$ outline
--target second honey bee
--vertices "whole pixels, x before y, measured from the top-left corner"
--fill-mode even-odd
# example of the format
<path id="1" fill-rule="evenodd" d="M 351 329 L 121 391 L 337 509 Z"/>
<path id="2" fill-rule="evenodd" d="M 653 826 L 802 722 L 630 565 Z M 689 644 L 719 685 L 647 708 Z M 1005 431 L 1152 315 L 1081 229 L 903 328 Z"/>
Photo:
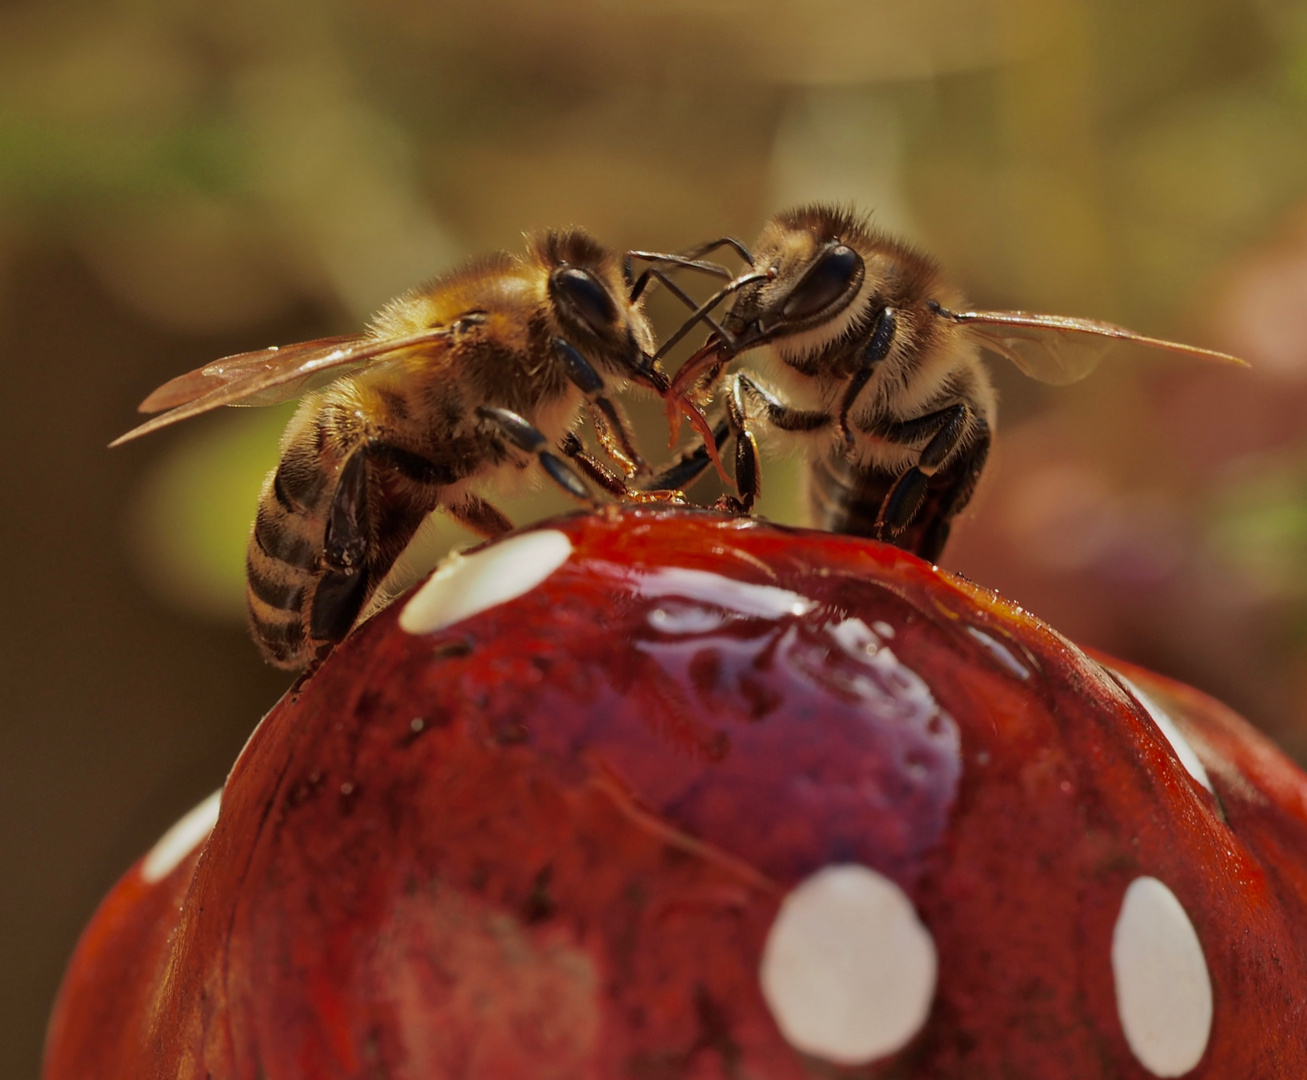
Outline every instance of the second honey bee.
<path id="1" fill-rule="evenodd" d="M 728 378 L 719 442 L 733 435 L 740 509 L 750 509 L 760 488 L 756 421 L 807 442 L 807 495 L 812 523 L 828 530 L 884 539 L 933 561 L 949 537 L 952 520 L 969 502 L 985 463 L 995 426 L 996 394 L 979 354 L 983 349 L 1003 356 L 1040 381 L 1065 384 L 1085 376 L 1113 346 L 1141 346 L 1234 363 L 1243 362 L 1221 353 L 1150 338 L 1112 324 L 1076 318 L 1016 312 L 966 310 L 960 291 L 945 281 L 931 258 L 871 228 L 850 210 L 815 204 L 779 214 L 764 227 L 748 258 L 752 264 L 720 324 L 699 313 L 714 328 L 707 344 L 686 363 L 674 380 L 669 402 L 706 390 L 734 356 L 761 347 L 762 376 L 741 370 Z M 709 458 L 701 453 L 658 481 L 681 487 Z"/>
<path id="2" fill-rule="evenodd" d="M 325 372 L 336 381 L 305 398 L 282 438 L 280 462 L 264 483 L 247 553 L 247 601 L 253 635 L 267 661 L 286 669 L 303 668 L 344 637 L 424 518 L 439 505 L 482 536 L 500 535 L 513 525 L 485 496 L 534 465 L 571 496 L 588 501 L 591 492 L 577 470 L 615 494 L 626 494 L 624 481 L 583 451 L 574 433 L 582 406 L 588 402 L 601 443 L 630 476 L 644 468 L 612 393 L 630 382 L 663 394 L 668 382 L 652 360 L 654 337 L 639 296 L 648 280 L 664 277 L 658 263 L 718 271 L 714 266 L 676 257 L 631 253 L 656 264 L 637 283 L 630 282 L 630 263 L 577 229 L 535 236 L 524 259 L 500 252 L 392 301 L 376 316 L 368 333 L 251 352 L 218 361 L 162 385 L 140 405 L 143 412 L 162 412 L 114 444 L 223 405 L 272 403 L 302 394 L 309 381 Z"/>

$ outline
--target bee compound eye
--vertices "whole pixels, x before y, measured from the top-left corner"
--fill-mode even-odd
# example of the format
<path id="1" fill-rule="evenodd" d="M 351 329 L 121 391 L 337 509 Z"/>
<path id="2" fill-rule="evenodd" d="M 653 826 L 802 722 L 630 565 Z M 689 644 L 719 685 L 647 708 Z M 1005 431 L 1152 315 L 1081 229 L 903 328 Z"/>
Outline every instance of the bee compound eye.
<path id="1" fill-rule="evenodd" d="M 784 318 L 796 320 L 816 315 L 832 305 L 847 293 L 864 266 L 862 259 L 854 250 L 843 244 L 837 244 L 824 251 L 806 272 L 791 292 L 782 308 Z"/>
<path id="2" fill-rule="evenodd" d="M 551 277 L 557 300 L 568 308 L 570 312 L 597 333 L 601 333 L 612 328 L 618 320 L 617 308 L 607 288 L 590 272 L 576 267 L 564 267 L 555 271 Z"/>

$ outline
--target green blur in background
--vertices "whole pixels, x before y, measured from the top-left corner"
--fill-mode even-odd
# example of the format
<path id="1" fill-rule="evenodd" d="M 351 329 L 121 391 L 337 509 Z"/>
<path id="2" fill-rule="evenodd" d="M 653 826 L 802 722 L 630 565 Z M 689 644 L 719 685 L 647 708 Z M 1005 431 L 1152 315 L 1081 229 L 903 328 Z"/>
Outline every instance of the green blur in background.
<path id="1" fill-rule="evenodd" d="M 943 563 L 1004 592 L 1072 637 L 1197 684 L 1246 713 L 1301 759 L 1307 758 L 1307 6 L 1273 0 L 719 0 L 474 0 L 445 3 L 119 1 L 9 4 L 0 9 L 0 332 L 3 341 L 6 595 L 3 724 L 0 1077 L 35 1075 L 45 1015 L 78 932 L 109 885 L 175 818 L 219 785 L 248 732 L 289 681 L 261 664 L 241 625 L 243 547 L 262 475 L 274 462 L 285 409 L 224 411 L 109 453 L 104 444 L 134 424 L 134 404 L 162 381 L 225 353 L 358 329 L 384 300 L 486 248 L 520 249 L 522 231 L 576 222 L 616 247 L 679 249 L 728 232 L 749 239 L 774 209 L 811 199 L 851 200 L 935 255 L 977 304 L 1095 317 L 1248 357 L 1251 372 L 1168 358 L 1101 369 L 1081 385 L 1052 391 L 995 365 L 1003 400 L 996 455 Z M 794 462 L 766 462 L 766 514 L 798 522 Z M 519 522 L 565 506 L 545 492 L 507 508 Z M 470 539 L 437 519 L 427 554 Z M 663 434 L 654 409 L 639 430 L 654 459 Z M 665 297 L 652 310 L 664 334 L 676 323 Z"/>

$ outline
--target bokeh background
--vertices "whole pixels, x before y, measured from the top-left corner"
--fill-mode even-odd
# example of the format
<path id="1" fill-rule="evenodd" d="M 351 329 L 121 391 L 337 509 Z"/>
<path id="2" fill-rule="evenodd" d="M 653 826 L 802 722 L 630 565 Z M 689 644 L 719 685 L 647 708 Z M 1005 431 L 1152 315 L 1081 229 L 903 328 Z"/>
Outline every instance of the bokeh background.
<path id="1" fill-rule="evenodd" d="M 78 931 L 107 887 L 173 820 L 219 784 L 249 731 L 289 681 L 261 665 L 240 624 L 242 550 L 261 474 L 272 464 L 285 410 L 229 410 L 111 452 L 104 445 L 133 423 L 135 403 L 161 381 L 224 353 L 356 329 L 385 298 L 488 247 L 519 247 L 523 229 L 580 222 L 614 245 L 676 249 L 725 232 L 750 237 L 770 211 L 799 200 L 848 198 L 937 255 L 978 304 L 1093 316 L 1245 355 L 1250 372 L 1169 359 L 1103 367 L 1084 383 L 1053 391 L 996 367 L 1004 399 L 997 455 L 943 562 L 1019 601 L 1072 637 L 1193 682 L 1239 708 L 1302 760 L 1307 759 L 1307 5 L 1273 0 L 533 0 L 231 0 L 223 5 L 186 0 L 31 1 L 0 6 L 0 326 L 5 572 L 0 723 L 0 1076 L 34 1076 L 49 1002 Z M 796 521 L 792 462 L 768 463 L 766 513 Z M 511 509 L 523 520 L 553 505 L 539 498 Z M 467 538 L 438 525 L 431 550 Z"/>

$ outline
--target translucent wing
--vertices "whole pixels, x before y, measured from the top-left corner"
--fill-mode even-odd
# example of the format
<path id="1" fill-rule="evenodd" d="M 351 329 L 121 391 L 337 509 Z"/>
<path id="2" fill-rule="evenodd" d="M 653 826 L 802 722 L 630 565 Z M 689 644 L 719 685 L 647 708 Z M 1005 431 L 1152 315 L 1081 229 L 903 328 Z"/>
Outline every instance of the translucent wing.
<path id="1" fill-rule="evenodd" d="M 244 400 L 257 392 L 255 385 L 266 385 L 270 390 L 278 384 L 274 376 L 293 369 L 309 359 L 361 340 L 361 334 L 316 340 L 283 347 L 273 347 L 225 357 L 173 379 L 154 390 L 138 407 L 141 412 L 156 413 L 193 402 L 225 387 L 239 387 L 240 400 Z"/>
<path id="2" fill-rule="evenodd" d="M 443 326 L 396 338 L 381 339 L 365 335 L 326 338 L 280 347 L 274 347 L 226 357 L 169 381 L 149 395 L 139 406 L 140 411 L 161 413 L 110 443 L 113 447 L 155 430 L 224 405 L 269 405 L 298 396 L 321 373 L 330 371 L 335 378 L 344 373 L 342 369 L 363 364 L 411 347 L 429 345 L 447 339 L 451 328 Z"/>
<path id="3" fill-rule="evenodd" d="M 1045 383 L 1064 385 L 1084 378 L 1107 354 L 1135 348 L 1159 349 L 1214 361 L 1246 366 L 1245 361 L 1224 353 L 1146 336 L 1114 324 L 1094 320 L 1012 311 L 986 311 L 952 312 L 938 307 L 937 313 L 967 327 L 981 346 L 1007 358 L 1026 374 Z"/>

